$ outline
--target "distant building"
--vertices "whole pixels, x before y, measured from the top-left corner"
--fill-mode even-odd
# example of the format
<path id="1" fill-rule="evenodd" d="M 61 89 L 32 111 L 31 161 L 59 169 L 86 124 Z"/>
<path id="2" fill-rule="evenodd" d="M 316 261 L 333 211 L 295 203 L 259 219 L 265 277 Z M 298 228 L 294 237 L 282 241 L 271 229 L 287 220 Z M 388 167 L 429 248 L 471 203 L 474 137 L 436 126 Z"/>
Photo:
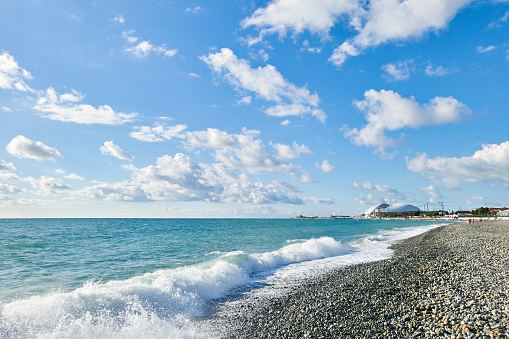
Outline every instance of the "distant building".
<path id="1" fill-rule="evenodd" d="M 375 205 L 366 210 L 362 216 L 367 217 L 367 218 L 374 217 L 378 215 L 380 211 L 390 206 L 391 205 L 385 204 L 387 203 L 383 203 L 381 204 Z"/>
<path id="2" fill-rule="evenodd" d="M 509 216 L 509 209 L 504 209 L 506 210 L 500 210 L 497 214 L 498 217 L 505 217 Z"/>
<path id="3" fill-rule="evenodd" d="M 375 217 L 383 214 L 394 213 L 405 213 L 417 211 L 422 211 L 418 207 L 411 205 L 402 203 L 398 203 L 391 205 L 383 203 L 383 204 L 374 205 L 364 212 L 363 217 L 370 218 Z"/>

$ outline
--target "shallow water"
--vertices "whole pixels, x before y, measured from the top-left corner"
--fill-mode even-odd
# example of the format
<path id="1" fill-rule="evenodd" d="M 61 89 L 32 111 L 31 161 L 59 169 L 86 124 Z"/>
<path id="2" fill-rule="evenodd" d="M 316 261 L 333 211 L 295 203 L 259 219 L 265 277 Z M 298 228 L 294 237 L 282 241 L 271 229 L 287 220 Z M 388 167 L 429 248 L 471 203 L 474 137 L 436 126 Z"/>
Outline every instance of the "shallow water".
<path id="1" fill-rule="evenodd" d="M 0 337 L 80 338 L 173 337 L 202 337 L 201 333 L 193 326 L 194 319 L 205 315 L 207 301 L 224 297 L 257 281 L 284 283 L 285 279 L 301 278 L 328 267 L 382 259 L 390 256 L 389 244 L 420 233 L 443 223 L 427 221 L 244 219 L 0 219 Z"/>

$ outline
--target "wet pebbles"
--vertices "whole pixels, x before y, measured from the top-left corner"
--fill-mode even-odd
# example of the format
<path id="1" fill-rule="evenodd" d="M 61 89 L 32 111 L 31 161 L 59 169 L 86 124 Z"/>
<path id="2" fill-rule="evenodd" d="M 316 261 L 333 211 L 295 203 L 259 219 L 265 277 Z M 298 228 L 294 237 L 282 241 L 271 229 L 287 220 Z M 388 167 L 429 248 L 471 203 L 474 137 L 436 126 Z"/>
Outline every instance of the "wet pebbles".
<path id="1" fill-rule="evenodd" d="M 229 311 L 218 309 L 213 323 L 219 337 L 228 338 L 411 338 L 509 338 L 509 221 L 489 221 L 469 224 L 456 224 L 435 229 L 394 246 L 395 253 L 392 259 L 338 269 L 317 278 L 310 279 L 290 292 L 278 297 L 241 300 L 226 307 Z"/>

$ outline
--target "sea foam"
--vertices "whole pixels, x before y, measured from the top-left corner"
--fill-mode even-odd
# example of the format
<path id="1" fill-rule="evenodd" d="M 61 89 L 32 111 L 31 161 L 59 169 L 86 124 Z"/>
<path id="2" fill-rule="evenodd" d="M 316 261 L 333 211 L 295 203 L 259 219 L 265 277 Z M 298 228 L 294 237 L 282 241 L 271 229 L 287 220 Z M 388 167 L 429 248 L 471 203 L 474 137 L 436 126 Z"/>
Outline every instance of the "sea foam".
<path id="1" fill-rule="evenodd" d="M 336 256 L 343 255 L 353 250 L 330 237 L 323 237 L 289 244 L 276 251 L 250 254 L 239 251 L 226 253 L 211 261 L 191 266 L 157 271 L 128 279 L 105 282 L 97 281 L 89 281 L 81 287 L 69 292 L 56 292 L 42 296 L 34 296 L 27 299 L 14 301 L 1 306 L 0 333 L 10 338 L 34 337 L 39 338 L 122 338 L 138 336 L 157 338 L 162 337 L 202 337 L 190 324 L 192 319 L 204 315 L 205 305 L 208 300 L 224 297 L 233 289 L 246 284 L 253 280 L 257 274 L 262 274 L 290 264 Z"/>

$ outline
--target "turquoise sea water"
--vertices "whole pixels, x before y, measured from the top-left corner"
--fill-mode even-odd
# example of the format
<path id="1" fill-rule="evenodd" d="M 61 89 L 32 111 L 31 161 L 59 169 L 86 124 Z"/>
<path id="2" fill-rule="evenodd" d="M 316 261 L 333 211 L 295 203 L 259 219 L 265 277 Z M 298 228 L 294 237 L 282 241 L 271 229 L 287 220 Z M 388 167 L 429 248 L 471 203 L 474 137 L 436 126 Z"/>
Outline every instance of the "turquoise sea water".
<path id="1" fill-rule="evenodd" d="M 166 338 L 193 337 L 208 337 L 193 326 L 195 319 L 205 315 L 207 300 L 229 297 L 229 294 L 255 282 L 278 276 L 280 284 L 290 276 L 305 276 L 323 268 L 381 259 L 390 256 L 389 244 L 423 232 L 444 223 L 427 221 L 239 219 L 0 219 L 0 338 L 101 338 L 157 337 Z"/>

